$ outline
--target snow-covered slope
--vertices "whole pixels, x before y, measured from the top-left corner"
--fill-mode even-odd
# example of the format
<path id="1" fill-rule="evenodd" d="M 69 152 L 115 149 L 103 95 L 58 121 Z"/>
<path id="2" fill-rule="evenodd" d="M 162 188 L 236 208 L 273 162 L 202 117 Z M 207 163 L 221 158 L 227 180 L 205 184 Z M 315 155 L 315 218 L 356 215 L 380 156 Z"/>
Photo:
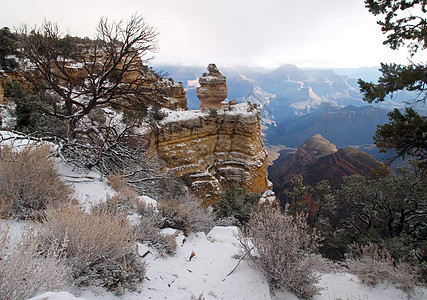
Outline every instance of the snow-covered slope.
<path id="1" fill-rule="evenodd" d="M 288 299 L 299 299 L 289 291 L 271 291 L 263 274 L 249 266 L 247 261 L 243 260 L 234 272 L 228 275 L 238 263 L 239 253 L 239 245 L 236 236 L 238 229 L 234 227 L 215 227 L 207 235 L 203 233 L 193 233 L 186 237 L 179 231 L 176 240 L 178 245 L 176 254 L 169 257 L 158 255 L 157 251 L 145 244 L 136 244 L 142 259 L 146 261 L 147 265 L 146 279 L 138 292 L 127 292 L 119 297 L 100 287 L 79 288 L 75 287 L 66 289 L 65 291 L 47 292 L 30 299 L 33 300 L 101 300 L 172 299 L 176 300 L 199 299 L 265 299 L 269 300 Z M 314 300 L 348 299 L 387 300 L 407 299 L 407 295 L 402 291 L 389 284 L 384 283 L 372 288 L 362 285 L 356 276 L 345 273 L 322 274 L 319 285 L 324 288 L 320 295 L 315 296 Z M 64 179 L 73 185 L 77 198 L 81 204 L 88 208 L 95 203 L 102 201 L 114 192 L 107 184 L 105 179 L 96 172 L 78 171 L 66 165 L 58 158 L 58 168 Z M 412 295 L 411 299 L 427 299 L 427 289 L 419 289 Z M 16 140 L 15 145 L 23 146 L 26 142 L 22 140 Z M 144 195 L 141 200 L 149 202 L 154 202 Z M 170 234 L 176 230 L 170 229 L 165 229 Z M 10 133 L 1 132 L 3 136 Z"/>
<path id="2" fill-rule="evenodd" d="M 271 291 L 263 274 L 249 266 L 247 261 L 243 260 L 232 274 L 228 275 L 238 263 L 239 253 L 239 245 L 236 236 L 238 229 L 234 227 L 215 227 L 207 235 L 203 233 L 193 233 L 186 237 L 180 231 L 176 239 L 178 247 L 176 255 L 169 257 L 159 256 L 156 250 L 144 244 L 138 244 L 138 251 L 147 264 L 146 279 L 138 292 L 128 292 L 122 296 L 118 297 L 100 287 L 93 287 L 79 290 L 79 297 L 74 297 L 71 293 L 61 292 L 47 292 L 30 300 L 104 300 L 171 299 L 176 300 L 199 299 L 242 299 L 246 300 L 251 299 L 258 300 L 299 299 L 289 291 Z M 315 296 L 313 300 L 350 299 L 377 300 L 388 300 L 407 299 L 406 293 L 387 283 L 380 284 L 373 288 L 362 285 L 356 276 L 346 273 L 322 274 L 319 286 L 324 288 L 320 295 Z M 59 169 L 67 181 L 72 181 L 78 197 L 82 204 L 94 203 L 100 200 L 112 190 L 101 177 L 93 173 L 87 174 L 83 172 L 70 174 L 70 168 L 59 163 Z M 427 289 L 415 291 L 411 298 L 417 300 L 426 299 Z M 154 201 L 147 197 L 141 197 L 145 201 Z M 168 234 L 174 233 L 174 229 L 167 229 Z"/>
<path id="3" fill-rule="evenodd" d="M 209 234 L 199 233 L 185 237 L 181 234 L 177 237 L 178 249 L 175 256 L 164 258 L 158 257 L 154 254 L 149 254 L 144 258 L 148 264 L 146 278 L 140 292 L 128 293 L 118 298 L 100 288 L 93 288 L 84 290 L 79 298 L 73 298 L 70 294 L 58 293 L 45 293 L 30 300 L 55 300 L 64 299 L 68 300 L 97 299 L 113 300 L 118 299 L 134 300 L 139 299 L 172 299 L 176 300 L 199 299 L 238 299 L 247 300 L 270 299 L 274 300 L 283 299 L 299 299 L 289 291 L 271 291 L 263 275 L 249 266 L 246 261 L 242 261 L 232 275 L 226 276 L 237 265 L 238 243 L 236 237 L 237 227 L 215 227 Z M 386 283 L 380 284 L 373 288 L 362 285 L 356 276 L 346 273 L 323 274 L 318 285 L 324 288 L 320 295 L 315 296 L 312 300 L 356 299 L 373 300 L 388 300 L 407 299 L 407 294 Z M 425 289 L 417 291 L 410 299 L 425 299 L 427 294 Z M 155 253 L 155 251 L 143 245 L 139 245 L 140 254 L 144 254 L 149 250 Z M 189 260 L 194 251 L 195 255 Z"/>

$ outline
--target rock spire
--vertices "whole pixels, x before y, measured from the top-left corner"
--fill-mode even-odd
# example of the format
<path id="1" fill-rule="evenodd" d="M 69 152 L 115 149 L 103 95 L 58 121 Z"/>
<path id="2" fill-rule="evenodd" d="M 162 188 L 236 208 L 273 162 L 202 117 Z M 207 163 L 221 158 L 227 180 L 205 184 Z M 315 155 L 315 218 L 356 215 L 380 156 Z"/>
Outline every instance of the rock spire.
<path id="1" fill-rule="evenodd" d="M 200 87 L 197 88 L 197 95 L 201 103 L 200 105 L 200 109 L 211 108 L 222 108 L 222 103 L 227 97 L 228 91 L 226 83 L 226 78 L 217 68 L 215 64 L 209 64 L 207 68 L 209 73 L 204 73 L 203 76 L 199 78 Z"/>

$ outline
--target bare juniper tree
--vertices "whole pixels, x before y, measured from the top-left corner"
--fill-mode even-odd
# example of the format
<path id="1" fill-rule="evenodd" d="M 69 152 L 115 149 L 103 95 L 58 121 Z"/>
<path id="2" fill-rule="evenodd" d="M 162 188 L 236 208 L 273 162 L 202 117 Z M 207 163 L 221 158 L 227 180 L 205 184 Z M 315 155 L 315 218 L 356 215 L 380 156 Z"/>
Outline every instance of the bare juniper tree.
<path id="1" fill-rule="evenodd" d="M 19 50 L 27 63 L 21 70 L 21 75 L 31 87 L 43 90 L 53 97 L 45 98 L 42 105 L 34 108 L 41 109 L 45 113 L 67 121 L 67 139 L 72 141 L 79 121 L 96 107 L 108 103 L 113 103 L 121 105 L 144 106 L 146 101 L 155 101 L 157 94 L 153 79 L 142 74 L 143 63 L 150 59 L 149 54 L 157 50 L 157 31 L 145 22 L 142 17 L 134 15 L 126 22 L 114 22 L 104 18 L 100 19 L 96 29 L 97 33 L 95 40 L 85 39 L 62 35 L 57 25 L 51 22 L 45 21 L 42 26 L 30 29 L 26 26 L 21 27 L 19 34 Z"/>

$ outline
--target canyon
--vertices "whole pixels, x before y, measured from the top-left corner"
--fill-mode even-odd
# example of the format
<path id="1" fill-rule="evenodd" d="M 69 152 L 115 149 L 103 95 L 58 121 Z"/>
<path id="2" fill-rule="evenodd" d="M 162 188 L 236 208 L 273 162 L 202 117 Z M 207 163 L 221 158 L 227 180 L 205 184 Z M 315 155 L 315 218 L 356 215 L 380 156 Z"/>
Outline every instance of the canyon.
<path id="1" fill-rule="evenodd" d="M 208 68 L 209 74 L 205 74 L 200 79 L 201 87 L 197 90 L 201 103 L 199 110 L 187 111 L 168 111 L 168 116 L 159 122 L 152 132 L 152 143 L 150 147 L 165 164 L 165 169 L 174 175 L 185 180 L 195 193 L 203 199 L 205 205 L 214 204 L 219 198 L 219 194 L 227 188 L 230 182 L 234 182 L 244 186 L 252 192 L 261 193 L 271 188 L 267 172 L 268 160 L 261 133 L 261 115 L 259 109 L 254 105 L 247 103 L 223 103 L 227 95 L 226 79 L 218 70 L 214 64 L 210 64 Z"/>

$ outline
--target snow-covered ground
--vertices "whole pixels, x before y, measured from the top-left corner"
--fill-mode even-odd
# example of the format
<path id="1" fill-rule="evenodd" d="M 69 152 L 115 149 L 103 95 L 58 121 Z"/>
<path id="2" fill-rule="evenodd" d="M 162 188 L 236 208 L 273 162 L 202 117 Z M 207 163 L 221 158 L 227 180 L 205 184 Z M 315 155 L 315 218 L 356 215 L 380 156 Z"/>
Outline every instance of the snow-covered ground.
<path id="1" fill-rule="evenodd" d="M 163 258 L 155 255 L 156 251 L 144 245 L 139 245 L 139 251 L 142 256 L 148 251 L 155 253 L 146 255 L 147 269 L 146 279 L 139 292 L 127 293 L 121 297 L 117 297 L 101 288 L 88 288 L 83 290 L 79 298 L 73 298 L 71 294 L 57 293 L 45 293 L 31 300 L 88 299 L 103 299 L 107 300 L 126 299 L 130 300 L 143 299 L 171 299 L 176 300 L 199 299 L 270 299 L 274 300 L 283 299 L 298 300 L 296 296 L 286 291 L 271 292 L 263 275 L 249 266 L 246 261 L 242 261 L 235 271 L 230 276 L 226 276 L 237 264 L 238 244 L 235 234 L 238 228 L 232 227 L 215 227 L 209 234 L 197 233 L 184 237 L 181 233 L 177 238 L 178 247 L 175 256 Z M 347 273 L 323 274 L 318 285 L 325 288 L 320 295 L 315 296 L 313 300 L 333 300 L 337 299 L 364 300 L 388 300 L 407 299 L 407 295 L 402 291 L 389 284 L 380 284 L 373 288 L 362 285 L 356 276 Z M 419 290 L 410 298 L 419 300 L 426 299 L 426 290 Z M 195 255 L 190 259 L 193 251 Z"/>
<path id="2" fill-rule="evenodd" d="M 138 244 L 138 251 L 147 264 L 146 277 L 138 292 L 127 292 L 120 297 L 113 294 L 100 287 L 91 287 L 78 289 L 70 288 L 60 292 L 47 292 L 33 298 L 31 300 L 72 300 L 81 299 L 96 300 L 171 299 L 175 300 L 200 299 L 299 299 L 289 291 L 271 291 L 265 278 L 261 273 L 252 269 L 244 259 L 234 272 L 227 276 L 238 263 L 239 249 L 236 234 L 238 229 L 234 227 L 215 227 L 207 235 L 203 233 L 193 233 L 186 237 L 179 231 L 176 240 L 178 245 L 176 255 L 165 257 L 157 255 L 157 251 L 144 244 Z M 362 285 L 356 276 L 346 273 L 322 274 L 319 285 L 324 288 L 320 295 L 315 296 L 313 300 L 332 300 L 336 299 L 365 300 L 386 300 L 408 299 L 407 294 L 391 285 L 384 283 L 380 284 L 373 288 Z M 115 192 L 106 184 L 106 180 L 96 172 L 89 172 L 76 170 L 66 165 L 58 159 L 58 169 L 66 181 L 73 185 L 77 199 L 87 208 L 100 201 L 104 201 L 107 195 L 111 195 Z M 410 298 L 415 300 L 427 299 L 427 289 L 417 289 Z M 155 201 L 144 195 L 141 199 L 148 202 Z M 167 229 L 168 233 L 173 233 L 174 229 Z"/>

